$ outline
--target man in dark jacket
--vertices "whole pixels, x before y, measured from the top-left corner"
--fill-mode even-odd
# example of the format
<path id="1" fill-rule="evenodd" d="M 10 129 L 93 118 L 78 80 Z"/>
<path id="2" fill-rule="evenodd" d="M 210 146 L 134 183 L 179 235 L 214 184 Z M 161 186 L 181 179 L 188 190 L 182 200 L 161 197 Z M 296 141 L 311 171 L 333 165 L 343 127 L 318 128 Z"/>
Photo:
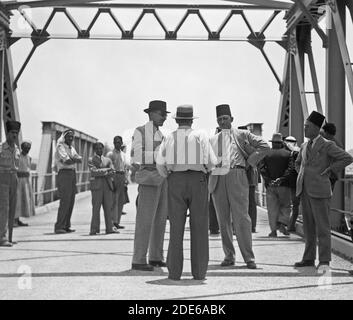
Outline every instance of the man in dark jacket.
<path id="1" fill-rule="evenodd" d="M 268 237 L 277 237 L 277 229 L 285 235 L 290 235 L 286 228 L 289 222 L 291 207 L 291 191 L 289 185 L 288 169 L 290 164 L 291 153 L 285 149 L 281 133 L 275 133 L 270 141 L 272 144 L 272 151 L 264 158 L 260 167 L 260 171 L 264 179 L 266 188 L 266 196 L 269 221 L 271 232 Z"/>

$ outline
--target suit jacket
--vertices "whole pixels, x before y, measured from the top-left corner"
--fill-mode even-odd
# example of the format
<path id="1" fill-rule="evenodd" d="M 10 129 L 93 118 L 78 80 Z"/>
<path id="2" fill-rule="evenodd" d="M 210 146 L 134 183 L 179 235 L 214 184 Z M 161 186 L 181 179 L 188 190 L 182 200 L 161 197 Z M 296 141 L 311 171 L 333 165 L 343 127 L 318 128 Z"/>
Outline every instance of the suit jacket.
<path id="1" fill-rule="evenodd" d="M 246 166 L 250 164 L 255 168 L 259 161 L 266 155 L 265 151 L 271 150 L 269 146 L 262 138 L 251 133 L 247 130 L 241 130 L 233 128 L 232 127 L 231 132 L 239 143 L 243 154 L 246 161 Z M 226 175 L 229 171 L 229 167 L 223 166 L 220 168 L 216 168 L 212 173 L 209 178 L 209 183 L 208 185 L 210 193 L 213 193 L 216 188 L 220 175 Z M 222 131 L 211 138 L 211 144 L 220 163 L 222 157 L 222 147 L 223 143 L 222 138 Z"/>
<path id="2" fill-rule="evenodd" d="M 332 195 L 331 185 L 329 179 L 330 173 L 322 175 L 322 173 L 325 169 L 330 168 L 332 172 L 336 174 L 348 165 L 353 162 L 353 157 L 339 147 L 332 141 L 327 140 L 320 136 L 319 136 L 315 143 L 308 158 L 307 155 L 307 148 L 308 142 L 303 143 L 301 146 L 300 151 L 295 164 L 298 172 L 297 185 L 297 197 L 301 194 L 305 184 L 305 189 L 309 196 L 315 198 L 330 198 Z"/>
<path id="3" fill-rule="evenodd" d="M 103 183 L 108 183 L 110 190 L 113 190 L 113 182 L 112 177 L 108 176 L 107 177 L 107 172 L 112 169 L 114 169 L 111 159 L 108 158 L 103 156 L 101 157 L 95 154 L 92 158 L 89 159 L 88 164 L 91 175 L 90 184 L 90 188 L 92 191 L 97 190 L 103 188 Z"/>

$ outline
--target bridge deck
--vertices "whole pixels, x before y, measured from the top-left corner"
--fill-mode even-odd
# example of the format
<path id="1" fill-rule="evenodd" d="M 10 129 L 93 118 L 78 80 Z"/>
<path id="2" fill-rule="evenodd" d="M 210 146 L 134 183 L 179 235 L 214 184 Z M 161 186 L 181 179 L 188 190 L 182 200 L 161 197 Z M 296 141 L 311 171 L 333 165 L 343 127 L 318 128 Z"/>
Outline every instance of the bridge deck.
<path id="1" fill-rule="evenodd" d="M 301 259 L 304 243 L 297 234 L 272 240 L 267 237 L 269 230 L 265 211 L 259 209 L 258 233 L 253 235 L 253 243 L 258 270 L 249 270 L 245 268 L 238 247 L 236 266 L 228 268 L 219 267 L 223 255 L 220 237 L 210 237 L 210 257 L 207 280 L 203 282 L 191 280 L 189 252 L 189 242 L 190 236 L 188 227 L 185 234 L 184 249 L 184 273 L 181 281 L 175 282 L 167 279 L 167 268 L 161 268 L 153 272 L 139 272 L 130 270 L 133 245 L 135 211 L 133 202 L 124 208 L 129 213 L 122 217 L 122 224 L 126 227 L 120 234 L 92 236 L 88 236 L 91 212 L 90 196 L 76 201 L 72 222 L 73 226 L 77 231 L 73 234 L 57 235 L 53 234 L 53 227 L 56 216 L 56 210 L 27 219 L 31 226 L 14 229 L 14 238 L 19 243 L 12 248 L 0 248 L 0 299 L 151 299 L 155 300 L 162 299 L 353 299 L 353 277 L 348 274 L 351 264 L 337 256 L 333 255 L 331 284 L 313 268 L 293 269 L 292 264 Z M 28 269 L 32 274 L 31 289 L 20 289 L 27 278 L 20 275 Z M 135 199 L 137 186 L 129 186 L 130 199 Z M 167 249 L 169 234 L 167 226 L 165 249 Z"/>

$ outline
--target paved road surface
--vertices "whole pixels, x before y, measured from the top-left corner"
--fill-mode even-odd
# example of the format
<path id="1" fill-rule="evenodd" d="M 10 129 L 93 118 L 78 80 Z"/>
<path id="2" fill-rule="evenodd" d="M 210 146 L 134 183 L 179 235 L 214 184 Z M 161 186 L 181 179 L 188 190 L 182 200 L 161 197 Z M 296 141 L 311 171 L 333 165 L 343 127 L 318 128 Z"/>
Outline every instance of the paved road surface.
<path id="1" fill-rule="evenodd" d="M 14 238 L 19 243 L 12 248 L 0 248 L 0 299 L 125 299 L 129 300 L 140 299 L 210 299 L 214 300 L 241 299 L 353 299 L 353 277 L 348 274 L 347 270 L 351 269 L 351 263 L 333 255 L 331 277 L 319 275 L 314 268 L 293 269 L 293 263 L 301 259 L 304 243 L 297 235 L 272 239 L 268 238 L 269 229 L 265 212 L 259 208 L 258 233 L 253 235 L 253 244 L 258 270 L 246 270 L 238 248 L 235 267 L 223 268 L 219 266 L 223 256 L 220 237 L 210 237 L 210 258 L 207 279 L 203 281 L 192 280 L 190 269 L 190 235 L 187 227 L 184 244 L 184 272 L 181 281 L 172 281 L 167 279 L 168 273 L 166 268 L 160 268 L 153 272 L 139 272 L 130 270 L 133 244 L 135 211 L 133 202 L 124 207 L 128 214 L 122 217 L 122 224 L 126 227 L 120 234 L 88 236 L 91 213 L 91 200 L 89 192 L 87 197 L 76 202 L 72 221 L 73 227 L 77 230 L 74 234 L 53 235 L 53 227 L 56 217 L 56 211 L 52 210 L 48 213 L 38 215 L 26 220 L 31 226 L 14 229 Z M 136 195 L 136 186 L 129 187 L 130 199 L 134 200 Z M 167 249 L 169 234 L 167 225 L 165 249 Z M 104 232 L 104 221 L 101 228 Z"/>

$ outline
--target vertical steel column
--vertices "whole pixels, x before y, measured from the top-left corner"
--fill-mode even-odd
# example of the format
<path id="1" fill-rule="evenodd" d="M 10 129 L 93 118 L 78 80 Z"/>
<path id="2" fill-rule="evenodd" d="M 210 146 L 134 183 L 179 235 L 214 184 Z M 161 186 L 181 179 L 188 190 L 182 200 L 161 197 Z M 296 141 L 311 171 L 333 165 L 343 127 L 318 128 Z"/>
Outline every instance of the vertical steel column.
<path id="1" fill-rule="evenodd" d="M 336 30 L 335 24 L 331 23 L 331 28 L 327 30 L 328 36 L 328 47 L 326 51 L 326 103 L 325 108 L 327 121 L 335 123 L 337 130 L 336 139 L 345 147 L 345 118 L 346 112 L 345 107 L 346 103 L 345 84 L 345 73 Z M 334 193 L 331 202 L 331 208 L 344 209 L 344 187 L 342 183 L 336 183 Z M 346 11 L 345 1 L 335 1 L 335 5 L 334 9 L 338 11 L 341 18 L 344 34 L 346 27 Z M 331 214 L 331 223 L 333 228 L 336 228 L 340 226 L 342 218 L 337 214 Z"/>
<path id="2" fill-rule="evenodd" d="M 295 137 L 300 145 L 304 140 L 304 134 L 303 130 L 304 118 L 307 114 L 307 108 L 304 84 L 304 61 L 305 45 L 302 39 L 302 33 L 308 30 L 301 27 L 297 27 L 290 36 L 290 47 L 289 49 L 291 54 L 290 59 L 290 109 L 289 134 Z"/>
<path id="3" fill-rule="evenodd" d="M 4 30 L 0 28 L 0 144 L 2 141 L 2 131 L 4 107 L 4 76 L 5 48 L 6 48 L 5 43 L 5 32 Z"/>

